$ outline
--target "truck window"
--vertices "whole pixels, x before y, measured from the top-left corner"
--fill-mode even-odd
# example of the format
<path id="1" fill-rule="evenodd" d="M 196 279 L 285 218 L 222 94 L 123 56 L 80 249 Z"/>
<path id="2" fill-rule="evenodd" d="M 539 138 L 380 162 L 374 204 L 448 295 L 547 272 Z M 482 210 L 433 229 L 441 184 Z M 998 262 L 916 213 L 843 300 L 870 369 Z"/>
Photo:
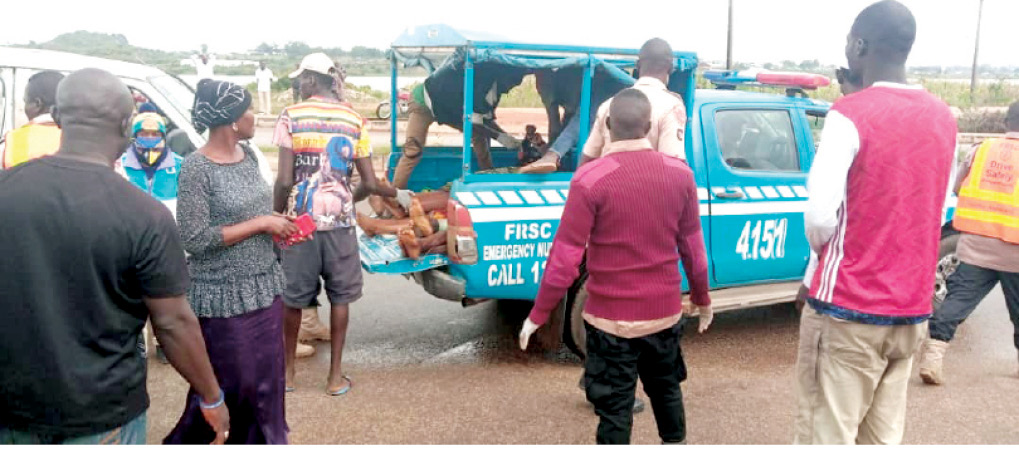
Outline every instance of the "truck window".
<path id="1" fill-rule="evenodd" d="M 812 111 L 806 111 L 806 119 L 809 125 L 809 126 L 815 153 L 817 151 L 821 138 L 821 133 L 824 127 L 826 112 Z"/>
<path id="2" fill-rule="evenodd" d="M 722 155 L 727 165 L 733 169 L 757 171 L 800 171 L 801 169 L 791 117 L 787 110 L 746 109 L 748 110 L 722 110 L 715 113 L 716 131 Z"/>

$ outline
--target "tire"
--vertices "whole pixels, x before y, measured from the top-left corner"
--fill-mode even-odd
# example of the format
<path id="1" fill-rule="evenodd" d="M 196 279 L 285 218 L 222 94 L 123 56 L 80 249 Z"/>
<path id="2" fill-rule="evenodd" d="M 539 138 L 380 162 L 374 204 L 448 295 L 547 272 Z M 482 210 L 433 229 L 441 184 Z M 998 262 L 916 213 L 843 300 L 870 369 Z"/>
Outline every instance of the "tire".
<path id="1" fill-rule="evenodd" d="M 384 119 L 388 119 L 391 115 L 392 111 L 391 109 L 390 102 L 384 102 L 379 104 L 376 110 L 376 114 L 377 118 Z"/>
<path id="2" fill-rule="evenodd" d="M 567 329 L 568 333 L 564 333 L 565 343 L 570 350 L 578 357 L 582 360 L 586 358 L 586 330 L 582 314 L 584 306 L 588 297 L 588 293 L 586 289 L 586 279 L 577 290 L 575 295 L 572 295 L 572 300 L 569 305 Z"/>
<path id="3" fill-rule="evenodd" d="M 947 279 L 958 267 L 959 261 L 956 255 L 956 250 L 960 236 L 957 232 L 943 235 L 939 246 L 938 263 L 936 268 L 935 291 L 932 300 L 933 311 L 938 311 L 943 303 L 947 292 Z"/>

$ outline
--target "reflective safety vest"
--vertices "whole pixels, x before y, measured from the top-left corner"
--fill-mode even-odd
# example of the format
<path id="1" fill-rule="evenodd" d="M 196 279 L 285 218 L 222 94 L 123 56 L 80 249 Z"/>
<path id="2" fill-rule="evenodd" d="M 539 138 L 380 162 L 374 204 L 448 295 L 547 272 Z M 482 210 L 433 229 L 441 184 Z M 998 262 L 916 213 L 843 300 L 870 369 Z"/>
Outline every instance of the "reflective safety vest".
<path id="1" fill-rule="evenodd" d="M 0 165 L 4 169 L 8 169 L 30 160 L 55 153 L 60 146 L 61 130 L 52 122 L 31 123 L 9 132 L 3 146 L 2 161 Z"/>
<path id="2" fill-rule="evenodd" d="M 954 227 L 960 231 L 973 234 L 997 238 L 1010 243 L 1019 244 L 1019 179 L 1019 139 L 992 139 L 984 142 L 975 154 L 970 171 L 961 188 L 954 219 Z"/>

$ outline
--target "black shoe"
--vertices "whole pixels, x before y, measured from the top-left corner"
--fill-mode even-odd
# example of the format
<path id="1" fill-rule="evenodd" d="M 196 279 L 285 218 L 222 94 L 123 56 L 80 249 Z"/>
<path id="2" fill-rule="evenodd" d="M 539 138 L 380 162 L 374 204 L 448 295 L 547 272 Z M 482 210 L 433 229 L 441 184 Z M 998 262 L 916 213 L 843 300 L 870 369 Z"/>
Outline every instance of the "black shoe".
<path id="1" fill-rule="evenodd" d="M 641 399 L 639 398 L 635 398 L 635 400 L 633 408 L 633 414 L 638 414 L 644 411 L 646 407 L 646 406 L 645 402 Z"/>

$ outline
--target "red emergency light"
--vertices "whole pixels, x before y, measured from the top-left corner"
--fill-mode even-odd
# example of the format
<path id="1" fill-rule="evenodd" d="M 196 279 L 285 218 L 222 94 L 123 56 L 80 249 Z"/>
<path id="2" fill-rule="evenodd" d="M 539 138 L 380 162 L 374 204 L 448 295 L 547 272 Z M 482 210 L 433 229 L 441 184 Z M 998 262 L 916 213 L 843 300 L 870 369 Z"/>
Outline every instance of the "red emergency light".
<path id="1" fill-rule="evenodd" d="M 763 85 L 814 90 L 814 89 L 831 85 L 831 79 L 822 75 L 801 72 L 749 71 L 738 71 L 727 70 L 723 71 L 708 71 L 703 74 L 706 79 L 720 87 L 733 87 L 741 85 Z"/>

